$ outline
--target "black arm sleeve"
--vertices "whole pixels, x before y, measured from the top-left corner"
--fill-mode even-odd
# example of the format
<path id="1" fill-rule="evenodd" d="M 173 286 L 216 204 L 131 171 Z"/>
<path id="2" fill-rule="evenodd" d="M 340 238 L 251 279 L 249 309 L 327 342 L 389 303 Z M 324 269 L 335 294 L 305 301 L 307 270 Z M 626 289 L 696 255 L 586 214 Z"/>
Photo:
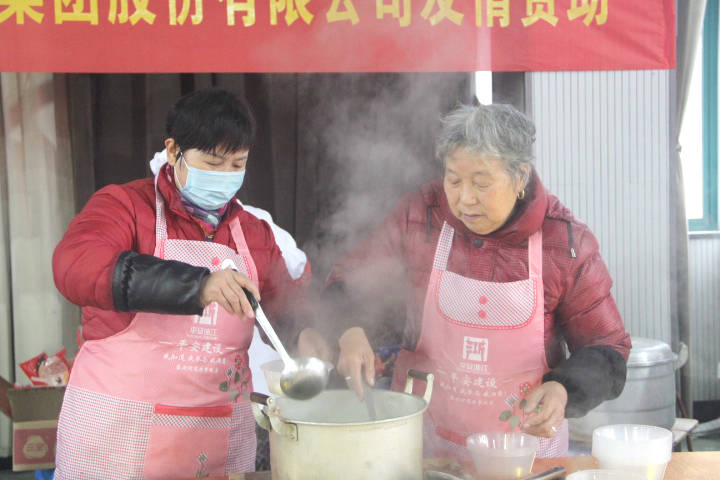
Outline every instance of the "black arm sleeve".
<path id="1" fill-rule="evenodd" d="M 625 360 L 618 351 L 610 347 L 601 345 L 580 348 L 554 369 L 544 375 L 543 382 L 556 381 L 560 383 L 566 388 L 568 395 L 568 401 L 565 414 L 566 418 L 575 418 L 584 416 L 587 412 L 604 401 L 614 399 L 620 395 L 625 385 L 627 369 Z"/>
<path id="2" fill-rule="evenodd" d="M 172 314 L 201 314 L 203 310 L 199 295 L 204 280 L 210 273 L 207 268 L 194 266 L 181 262 L 161 259 L 150 255 L 141 254 L 131 251 L 125 251 L 119 257 L 113 273 L 112 291 L 115 310 L 123 312 L 148 312 Z"/>

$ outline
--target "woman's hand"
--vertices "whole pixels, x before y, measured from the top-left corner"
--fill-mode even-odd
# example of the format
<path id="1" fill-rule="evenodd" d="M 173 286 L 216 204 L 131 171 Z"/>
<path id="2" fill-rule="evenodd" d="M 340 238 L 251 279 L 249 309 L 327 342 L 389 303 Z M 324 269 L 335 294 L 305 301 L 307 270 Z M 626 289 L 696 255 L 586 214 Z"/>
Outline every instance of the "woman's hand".
<path id="1" fill-rule="evenodd" d="M 375 356 L 363 329 L 359 327 L 354 327 L 345 331 L 339 339 L 340 353 L 337 366 L 338 372 L 346 377 L 349 386 L 358 393 L 361 398 L 363 395 L 363 369 L 364 371 L 364 379 L 369 385 L 374 386 L 375 369 L 374 360 Z"/>
<path id="2" fill-rule="evenodd" d="M 217 302 L 222 307 L 230 313 L 236 315 L 244 315 L 254 319 L 254 312 L 247 297 L 242 290 L 243 286 L 251 292 L 259 302 L 260 296 L 257 286 L 253 283 L 251 279 L 237 271 L 229 269 L 225 269 L 213 273 L 206 277 L 200 291 L 200 301 L 204 307 L 213 302 Z"/>
<path id="3" fill-rule="evenodd" d="M 540 385 L 529 393 L 526 398 L 526 404 L 524 411 L 529 416 L 522 427 L 522 431 L 532 435 L 550 438 L 554 436 L 564 419 L 567 400 L 567 391 L 563 385 L 555 381 L 550 381 Z"/>
<path id="4" fill-rule="evenodd" d="M 334 357 L 334 353 L 327 342 L 318 331 L 313 328 L 304 328 L 298 337 L 297 347 L 299 356 L 302 357 L 316 357 L 329 363 L 333 363 Z"/>

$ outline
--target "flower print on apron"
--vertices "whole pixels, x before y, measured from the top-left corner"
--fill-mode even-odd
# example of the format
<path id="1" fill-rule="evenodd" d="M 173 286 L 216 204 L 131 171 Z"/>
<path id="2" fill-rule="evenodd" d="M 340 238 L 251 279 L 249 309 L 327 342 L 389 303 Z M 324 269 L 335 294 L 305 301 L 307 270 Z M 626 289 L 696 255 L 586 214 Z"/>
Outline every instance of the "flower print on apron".
<path id="1" fill-rule="evenodd" d="M 464 443 L 469 435 L 480 432 L 517 431 L 524 420 L 523 399 L 528 392 L 541 383 L 543 375 L 548 371 L 544 341 L 544 300 L 542 274 L 542 234 L 539 230 L 528 239 L 529 279 L 504 283 L 480 281 L 462 276 L 446 270 L 455 230 L 445 222 L 437 245 L 423 310 L 422 331 L 415 351 L 402 350 L 396 363 L 392 388 L 401 390 L 409 367 L 435 373 L 434 389 L 425 424 L 425 448 L 428 455 L 454 457 L 466 462 L 470 457 Z M 562 456 L 567 455 L 568 441 L 567 421 L 565 419 L 554 438 L 540 438 L 539 457 Z"/>
<path id="2" fill-rule="evenodd" d="M 247 395 L 253 390 L 247 352 L 251 341 L 254 322 L 247 318 L 232 315 L 214 302 L 205 307 L 202 315 L 174 315 L 138 313 L 125 330 L 105 339 L 86 341 L 76 357 L 59 419 L 55 478 L 59 480 L 106 479 L 147 479 L 222 476 L 232 473 L 254 471 L 256 445 L 254 420 Z M 235 268 L 257 283 L 257 272 L 238 219 L 231 220 L 230 228 L 237 250 L 212 242 L 168 239 L 164 202 L 156 187 L 156 244 L 154 256 L 206 267 L 212 272 L 225 268 Z"/>

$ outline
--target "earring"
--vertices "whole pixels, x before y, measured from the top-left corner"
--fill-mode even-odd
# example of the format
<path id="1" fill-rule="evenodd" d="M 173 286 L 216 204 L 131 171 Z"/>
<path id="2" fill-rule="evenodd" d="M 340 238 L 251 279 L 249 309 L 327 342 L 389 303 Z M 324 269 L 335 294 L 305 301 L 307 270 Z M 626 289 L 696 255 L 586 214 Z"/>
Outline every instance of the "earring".
<path id="1" fill-rule="evenodd" d="M 517 194 L 517 198 L 521 200 L 525 198 L 526 192 L 524 188 L 520 193 Z"/>

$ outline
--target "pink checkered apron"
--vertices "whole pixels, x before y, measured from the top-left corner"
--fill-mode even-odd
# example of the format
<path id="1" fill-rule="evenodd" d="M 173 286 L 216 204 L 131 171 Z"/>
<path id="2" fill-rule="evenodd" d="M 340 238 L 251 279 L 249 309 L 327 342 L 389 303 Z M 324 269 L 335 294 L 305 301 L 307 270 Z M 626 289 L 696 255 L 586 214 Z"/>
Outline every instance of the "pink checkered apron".
<path id="1" fill-rule="evenodd" d="M 253 333 L 253 321 L 230 314 L 215 302 L 206 307 L 201 315 L 171 315 L 138 313 L 126 330 L 105 339 L 85 342 L 75 360 L 59 419 L 55 478 L 59 480 L 104 479 L 152 479 L 215 476 L 226 476 L 231 473 L 254 471 L 256 442 L 254 421 L 248 397 L 252 385 L 247 352 Z M 232 220 L 231 231 L 237 250 L 211 242 L 168 239 L 163 199 L 156 189 L 156 240 L 155 257 L 208 267 L 212 272 L 233 267 L 257 282 L 257 273 L 238 219 Z"/>
<path id="2" fill-rule="evenodd" d="M 402 389 L 408 368 L 432 371 L 436 377 L 426 425 L 425 444 L 426 454 L 439 457 L 454 457 L 466 462 L 470 457 L 464 445 L 468 435 L 478 432 L 517 431 L 524 420 L 521 404 L 526 394 L 541 382 L 542 375 L 548 371 L 544 342 L 544 299 L 542 275 L 542 235 L 540 230 L 528 238 L 529 279 L 504 283 L 478 281 L 446 270 L 455 230 L 445 222 L 437 246 L 424 306 L 421 336 L 415 351 L 402 350 L 395 366 L 394 389 Z M 566 456 L 568 445 L 567 421 L 564 421 L 554 438 L 540 440 L 539 457 Z"/>

